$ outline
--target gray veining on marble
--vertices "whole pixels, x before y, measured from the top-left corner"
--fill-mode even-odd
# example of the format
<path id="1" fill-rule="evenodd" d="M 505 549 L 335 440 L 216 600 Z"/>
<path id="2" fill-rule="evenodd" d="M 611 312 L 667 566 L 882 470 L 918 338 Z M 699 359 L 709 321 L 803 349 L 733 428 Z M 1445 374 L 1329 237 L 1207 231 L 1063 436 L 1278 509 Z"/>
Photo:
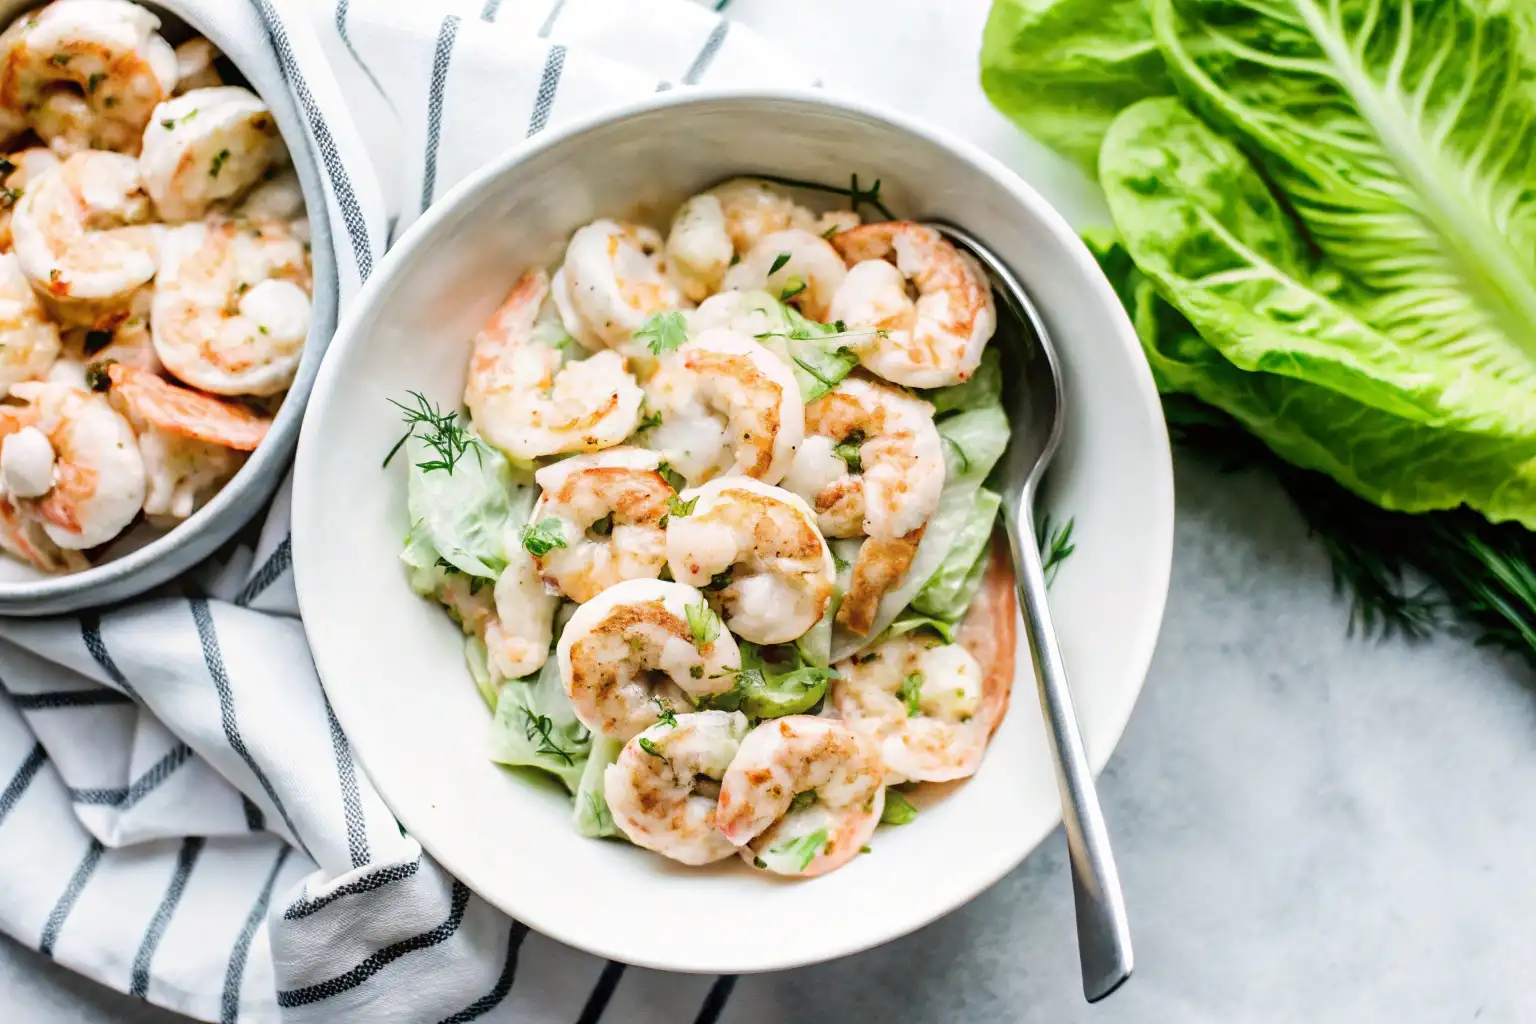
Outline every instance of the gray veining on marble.
<path id="1" fill-rule="evenodd" d="M 1333 594 L 1326 562 L 1272 482 L 1256 474 L 1224 475 L 1185 455 L 1177 466 L 1178 522 L 1172 589 L 1162 635 L 1144 695 L 1100 785 L 1130 904 L 1139 968 L 1124 990 L 1096 1008 L 1080 1002 L 1064 849 L 1059 833 L 1006 880 L 966 907 L 912 936 L 856 957 L 787 974 L 745 978 L 738 985 L 724 1022 L 825 1021 L 1152 1024 L 1340 1022 L 1515 1022 L 1536 1020 L 1536 990 L 1524 980 L 1536 958 L 1536 883 L 1528 866 L 1536 846 L 1536 680 L 1522 663 L 1453 638 L 1418 644 L 1346 637 L 1344 600 Z M 0 1016 L 33 1024 L 122 1021 L 138 1024 L 179 1020 L 75 978 L 0 939 Z"/>

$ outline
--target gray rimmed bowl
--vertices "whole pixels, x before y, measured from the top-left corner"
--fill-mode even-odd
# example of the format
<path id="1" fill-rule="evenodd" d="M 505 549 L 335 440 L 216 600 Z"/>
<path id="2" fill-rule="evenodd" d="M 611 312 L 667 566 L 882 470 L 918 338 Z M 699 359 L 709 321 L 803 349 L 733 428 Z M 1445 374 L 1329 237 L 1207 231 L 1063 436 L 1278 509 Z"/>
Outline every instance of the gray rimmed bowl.
<path id="1" fill-rule="evenodd" d="M 298 372 L 265 440 L 232 479 L 207 504 L 182 523 L 115 558 L 83 572 L 59 576 L 43 574 L 6 555 L 0 555 L 0 615 L 35 616 L 73 611 L 118 602 L 138 595 L 190 569 L 234 537 L 265 506 L 281 482 L 297 441 L 301 420 L 324 350 L 335 328 L 337 312 L 337 277 L 321 179 L 303 121 L 280 75 L 253 76 L 236 61 L 234 66 L 272 111 L 300 179 L 310 223 L 313 271 L 313 302 L 309 334 Z M 226 56 L 246 51 L 250 44 L 228 36 L 221 27 L 161 4 L 143 3 L 162 20 L 161 34 L 174 44 L 196 33 L 208 37 Z M 0 0 L 0 27 L 42 5 L 33 0 Z M 253 35 L 260 30 L 251 14 Z"/>

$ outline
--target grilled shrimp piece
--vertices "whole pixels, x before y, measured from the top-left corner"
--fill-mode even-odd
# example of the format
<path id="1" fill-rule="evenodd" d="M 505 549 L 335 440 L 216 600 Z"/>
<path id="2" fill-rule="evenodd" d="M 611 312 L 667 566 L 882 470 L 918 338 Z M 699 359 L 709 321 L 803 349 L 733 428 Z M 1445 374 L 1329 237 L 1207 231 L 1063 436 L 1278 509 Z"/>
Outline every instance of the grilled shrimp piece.
<path id="1" fill-rule="evenodd" d="M 0 191 L 0 251 L 10 252 L 13 246 L 11 224 L 15 203 L 19 200 L 31 183 L 45 171 L 57 166 L 59 158 L 51 149 L 36 146 L 10 153 L 0 164 L 0 174 L 4 175 L 3 183 L 4 189 Z"/>
<path id="2" fill-rule="evenodd" d="M 908 221 L 866 224 L 834 235 L 830 241 L 851 268 L 831 304 L 830 317 L 853 327 L 878 331 L 866 339 L 850 342 L 865 367 L 888 380 L 910 387 L 931 388 L 961 383 L 974 373 L 997 322 L 990 284 L 979 266 L 933 230 Z M 908 281 L 918 291 L 916 301 L 907 296 Z"/>
<path id="3" fill-rule="evenodd" d="M 137 160 L 117 153 L 88 151 L 76 153 L 34 179 L 15 206 L 11 225 L 14 249 L 22 270 L 51 313 L 66 323 L 106 330 L 127 317 L 137 292 L 155 277 L 162 228 L 148 223 L 153 210 L 139 180 Z"/>
<path id="4" fill-rule="evenodd" d="M 520 556 L 513 539 L 507 546 L 511 556 L 493 591 L 494 616 L 486 621 L 483 633 L 491 670 L 497 680 L 523 677 L 541 669 L 548 658 L 553 637 L 553 622 L 560 601 L 544 587 L 532 559 Z"/>
<path id="5" fill-rule="evenodd" d="M 690 511 L 676 510 L 667 518 L 667 561 L 674 578 L 682 583 L 709 587 L 730 629 L 744 639 L 761 644 L 784 643 L 800 637 L 820 620 L 831 597 L 835 579 L 834 560 L 805 503 L 790 492 L 745 478 L 723 478 L 682 493 L 679 504 Z"/>
<path id="6" fill-rule="evenodd" d="M 929 404 L 882 383 L 849 377 L 807 407 L 808 435 L 796 455 L 784 486 L 807 499 L 816 511 L 818 526 L 827 537 L 868 536 L 855 561 L 851 583 L 838 610 L 838 622 L 856 633 L 865 634 L 873 623 L 880 598 L 906 575 L 927 522 L 938 506 L 946 474 L 942 445 Z"/>
<path id="7" fill-rule="evenodd" d="M 575 231 L 568 245 L 565 259 L 553 282 L 554 298 L 566 331 L 591 352 L 613 347 L 626 354 L 639 354 L 632 336 L 652 314 L 676 308 L 683 303 L 682 296 L 666 275 L 660 235 L 650 228 L 601 218 Z"/>
<path id="8" fill-rule="evenodd" d="M 60 352 L 61 344 L 58 328 L 48 317 L 24 275 L 14 254 L 0 254 L 0 398 L 16 383 L 44 378 Z"/>
<path id="9" fill-rule="evenodd" d="M 296 374 L 309 328 L 311 279 L 308 253 L 283 222 L 275 220 L 212 220 L 186 224 L 166 230 L 150 316 L 153 344 L 167 371 L 191 386 L 218 395 L 272 395 L 287 389 Z"/>
<path id="10" fill-rule="evenodd" d="M 149 516 L 177 521 L 188 517 L 232 477 L 244 462 L 244 452 L 254 450 L 264 438 L 272 422 L 237 405 L 169 383 L 152 372 L 115 361 L 104 369 L 112 402 L 134 427 L 146 471 L 147 491 L 142 510 Z"/>
<path id="11" fill-rule="evenodd" d="M 825 321 L 833 299 L 848 273 L 839 252 L 821 236 L 802 229 L 794 228 L 764 236 L 724 276 L 724 287 L 729 290 L 765 290 L 796 306 L 810 319 Z"/>
<path id="12" fill-rule="evenodd" d="M 598 450 L 620 444 L 637 426 L 643 394 L 618 353 L 603 352 L 566 364 L 561 349 L 539 340 L 550 332 L 553 309 L 544 305 L 550 290 L 549 278 L 541 268 L 525 273 L 474 340 L 464 399 L 475 427 L 482 436 L 514 458 L 526 461 L 546 455 Z"/>
<path id="13" fill-rule="evenodd" d="M 41 521 L 22 514 L 9 494 L 0 491 L 0 548 L 43 572 L 58 574 L 82 571 L 90 567 L 88 559 L 79 551 L 61 548 L 55 544 L 45 531 Z M 3 449 L 0 449 L 0 482 L 4 477 Z"/>
<path id="14" fill-rule="evenodd" d="M 657 578 L 666 560 L 664 519 L 674 491 L 658 471 L 659 456 L 653 451 L 623 446 L 593 454 L 574 456 L 539 470 L 534 477 L 543 491 L 530 518 L 543 528 L 552 522 L 561 542 L 534 558 L 543 580 L 580 604 L 590 600 L 611 585 L 629 579 Z"/>
<path id="15" fill-rule="evenodd" d="M 877 741 L 837 720 L 796 714 L 764 722 L 746 736 L 722 779 L 715 824 L 751 864 L 777 874 L 815 876 L 837 869 L 858 854 L 879 823 L 883 809 L 885 768 Z"/>
<path id="16" fill-rule="evenodd" d="M 748 721 L 741 712 L 707 711 L 677 714 L 653 725 L 628 741 L 614 764 L 604 769 L 604 793 L 616 826 L 635 844 L 687 865 L 701 865 L 727 858 L 738 851 L 715 826 L 718 782 L 726 772 L 748 730 Z"/>
<path id="17" fill-rule="evenodd" d="M 58 0 L 13 23 L 0 38 L 0 101 L 13 118 L 25 123 L 62 155 L 95 148 L 136 155 L 145 126 L 157 104 L 170 95 L 178 79 L 177 55 L 158 33 L 159 19 L 144 8 L 124 0 Z"/>
<path id="18" fill-rule="evenodd" d="M 594 733 L 626 740 L 658 721 L 661 701 L 677 707 L 691 706 L 698 699 L 732 690 L 741 658 L 734 638 L 723 628 L 698 589 L 678 583 L 653 580 L 630 580 L 616 584 L 578 608 L 561 635 L 556 651 L 563 684 L 578 719 Z"/>
<path id="19" fill-rule="evenodd" d="M 828 693 L 828 706 L 853 730 L 873 736 L 880 744 L 890 783 L 906 781 L 947 781 L 971 776 L 979 767 L 989 739 L 990 724 L 983 710 L 983 669 L 965 647 L 913 632 L 893 637 L 835 666 L 838 673 Z"/>
<path id="20" fill-rule="evenodd" d="M 243 218 L 270 218 L 292 222 L 304 220 L 305 208 L 301 184 L 296 172 L 290 166 L 279 169 L 269 168 L 241 201 L 236 211 L 237 216 Z M 307 241 L 307 224 L 304 230 L 295 229 L 295 234 Z"/>
<path id="21" fill-rule="evenodd" d="M 761 180 L 737 177 L 685 201 L 675 215 L 665 244 L 670 268 L 681 289 L 691 301 L 699 302 L 720 289 L 734 257 L 745 255 L 767 235 L 797 228 L 820 237 L 859 224 L 859 216 L 851 211 L 834 211 L 818 216 Z"/>
<path id="22" fill-rule="evenodd" d="M 648 432 L 647 441 L 692 487 L 723 475 L 744 475 L 772 484 L 782 479 L 804 434 L 804 405 L 793 372 L 772 352 L 748 338 L 728 330 L 706 330 L 668 356 L 647 384 L 649 408 L 661 415 L 661 424 Z"/>
<path id="23" fill-rule="evenodd" d="M 177 78 L 174 89 L 176 94 L 180 95 L 192 90 L 216 87 L 224 84 L 215 64 L 221 54 L 210 40 L 202 37 L 194 37 L 174 47 L 177 67 Z"/>
<path id="24" fill-rule="evenodd" d="M 143 504 L 146 488 L 145 467 L 130 424 L 102 395 L 63 384 L 33 381 L 14 385 L 10 393 L 28 404 L 0 408 L 0 488 L 23 516 L 38 520 L 50 540 L 60 548 L 84 551 L 112 540 L 136 518 Z"/>
<path id="25" fill-rule="evenodd" d="M 139 160 L 142 182 L 162 219 L 172 224 L 202 218 L 214 203 L 234 199 L 258 183 L 269 169 L 287 162 L 288 156 L 272 114 L 258 96 L 241 86 L 222 86 L 189 91 L 159 105 L 145 131 Z"/>

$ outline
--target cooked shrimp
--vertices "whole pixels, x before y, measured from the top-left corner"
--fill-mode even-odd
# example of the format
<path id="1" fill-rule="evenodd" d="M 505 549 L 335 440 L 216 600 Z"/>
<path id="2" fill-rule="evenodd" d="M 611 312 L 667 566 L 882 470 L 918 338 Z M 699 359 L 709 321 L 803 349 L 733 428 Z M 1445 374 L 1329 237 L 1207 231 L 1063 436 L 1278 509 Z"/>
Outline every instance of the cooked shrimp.
<path id="1" fill-rule="evenodd" d="M 636 352 L 632 336 L 652 314 L 676 308 L 684 302 L 681 294 L 666 276 L 661 237 L 652 229 L 602 218 L 577 230 L 568 244 L 565 260 L 553 283 L 555 301 L 566 330 L 590 351 L 612 348 L 628 353 Z"/>
<path id="2" fill-rule="evenodd" d="M 867 733 L 879 741 L 890 783 L 906 781 L 938 782 L 968 777 L 978 769 L 987 746 L 990 724 L 983 710 L 983 673 L 978 661 L 962 646 L 913 632 L 893 637 L 835 666 L 838 673 L 828 692 L 828 706 L 855 731 Z"/>
<path id="3" fill-rule="evenodd" d="M 627 579 L 656 578 L 666 561 L 664 519 L 673 490 L 657 470 L 660 459 L 655 452 L 624 446 L 594 454 L 574 456 L 539 470 L 534 476 L 542 491 L 531 520 L 542 525 L 552 520 L 564 543 L 534 557 L 542 579 L 576 602 L 587 602 L 609 586 Z"/>
<path id="4" fill-rule="evenodd" d="M 297 371 L 311 319 L 309 254 L 283 222 L 274 220 L 231 221 L 215 220 L 185 224 L 166 231 L 150 317 L 153 344 L 167 371 L 189 385 L 219 395 L 272 395 L 287 389 Z"/>
<path id="5" fill-rule="evenodd" d="M 884 803 L 884 767 L 878 743 L 839 721 L 805 715 L 793 715 L 765 722 L 746 736 L 722 779 L 716 817 L 717 828 L 756 866 L 778 874 L 814 876 L 834 870 L 856 856 L 878 826 Z"/>
<path id="6" fill-rule="evenodd" d="M 136 293 L 155 277 L 161 228 L 147 223 L 153 210 L 139 180 L 137 160 L 117 153 L 88 151 L 77 153 L 36 177 L 15 206 L 11 226 L 15 251 L 23 271 L 51 312 L 67 323 L 99 329 L 112 327 L 126 317 Z"/>
<path id="7" fill-rule="evenodd" d="M 831 304 L 830 317 L 853 327 L 874 329 L 877 333 L 850 344 L 868 369 L 893 382 L 911 387 L 932 388 L 963 382 L 973 374 L 997 323 L 990 285 L 977 263 L 931 229 L 911 222 L 882 222 L 853 228 L 835 235 L 830 241 L 851 268 Z M 908 281 L 918 292 L 915 302 L 907 294 Z"/>
<path id="8" fill-rule="evenodd" d="M 730 180 L 684 202 L 675 216 L 665 245 L 670 268 L 688 299 L 698 302 L 719 290 L 734 257 L 748 254 L 765 236 L 793 228 L 811 232 L 819 238 L 860 223 L 857 213 L 841 209 L 818 216 L 759 179 L 739 178 Z"/>
<path id="9" fill-rule="evenodd" d="M 40 520 L 48 537 L 59 547 L 74 550 L 90 549 L 111 540 L 133 521 L 143 505 L 146 483 L 144 464 L 129 422 L 113 408 L 105 396 L 66 385 L 33 381 L 14 385 L 11 393 L 28 405 L 0 407 L 0 487 L 11 497 L 22 515 Z"/>
<path id="10" fill-rule="evenodd" d="M 743 639 L 762 644 L 783 643 L 800 637 L 821 619 L 831 598 L 835 577 L 833 557 L 803 500 L 782 489 L 744 478 L 722 478 L 682 493 L 680 503 L 688 514 L 675 511 L 669 516 L 666 536 L 668 564 L 675 580 L 697 586 L 709 586 L 729 628 Z"/>
<path id="11" fill-rule="evenodd" d="M 736 641 L 721 625 L 698 589 L 678 583 L 653 580 L 630 580 L 616 584 L 578 608 L 561 635 L 556 651 L 564 687 L 578 719 L 595 733 L 626 740 L 650 726 L 659 716 L 658 698 L 677 707 L 691 706 L 696 700 L 731 690 L 741 663 Z"/>
<path id="12" fill-rule="evenodd" d="M 650 407 L 661 416 L 661 424 L 648 432 L 647 445 L 663 453 L 667 462 L 693 486 L 722 475 L 738 474 L 776 484 L 785 474 L 804 433 L 804 407 L 794 373 L 770 351 L 746 337 L 727 330 L 707 330 L 665 358 L 661 367 L 647 384 Z"/>
<path id="13" fill-rule="evenodd" d="M 10 154 L 0 162 L 0 174 L 4 174 L 3 187 L 0 191 L 0 251 L 9 252 L 13 247 L 11 225 L 15 204 L 25 193 L 27 187 L 45 171 L 57 166 L 59 160 L 52 150 L 42 147 L 31 147 Z"/>
<path id="14" fill-rule="evenodd" d="M 897 538 L 870 537 L 860 546 L 852 568 L 850 582 L 837 611 L 836 622 L 851 632 L 862 636 L 868 634 L 878 615 L 880 601 L 886 593 L 902 582 L 914 561 L 925 527 L 921 527 L 905 536 Z"/>
<path id="15" fill-rule="evenodd" d="M 301 184 L 296 172 L 290 166 L 281 169 L 269 168 L 241 201 L 236 213 L 241 218 L 270 218 L 293 222 L 303 219 L 305 208 Z M 294 231 L 301 238 L 306 237 L 304 232 Z"/>
<path id="16" fill-rule="evenodd" d="M 224 84 L 215 63 L 221 55 L 212 42 L 202 37 L 194 37 L 174 47 L 177 66 L 177 79 L 174 89 L 178 95 L 193 90 L 220 86 Z"/>
<path id="17" fill-rule="evenodd" d="M 58 328 L 47 316 L 21 269 L 14 254 L 4 252 L 0 257 L 0 398 L 15 384 L 44 377 L 60 352 L 61 346 Z"/>
<path id="18" fill-rule="evenodd" d="M 44 530 L 41 522 L 23 515 L 8 495 L 0 492 L 0 548 L 44 572 L 51 573 L 68 573 L 82 571 L 91 565 L 82 552 L 61 548 L 55 544 Z M 4 452 L 0 448 L 0 481 L 4 478 Z"/>
<path id="19" fill-rule="evenodd" d="M 178 79 L 177 55 L 158 33 L 159 18 L 128 0 L 58 0 L 13 23 L 0 38 L 0 103 L 23 119 L 61 155 L 95 148 L 136 155 L 142 134 L 155 106 L 170 95 Z"/>
<path id="20" fill-rule="evenodd" d="M 653 725 L 627 742 L 616 762 L 604 770 L 604 793 L 615 824 L 635 844 L 691 866 L 722 860 L 738 851 L 715 827 L 718 782 L 726 772 L 748 730 L 747 718 L 740 712 L 707 711 L 676 714 Z"/>
<path id="21" fill-rule="evenodd" d="M 882 383 L 850 377 L 806 407 L 807 436 L 797 452 L 783 486 L 805 498 L 816 511 L 818 525 L 825 535 L 835 537 L 869 536 L 890 539 L 905 536 L 925 524 L 937 508 L 946 477 L 942 444 L 929 403 Z"/>
<path id="22" fill-rule="evenodd" d="M 560 601 L 546 590 L 531 559 L 514 547 L 516 539 L 509 539 L 508 549 L 511 556 L 493 591 L 495 615 L 485 622 L 483 635 L 493 676 L 502 679 L 518 678 L 538 671 L 548 659 L 553 636 L 553 621 Z"/>
<path id="23" fill-rule="evenodd" d="M 501 306 L 474 339 L 465 397 L 475 428 L 485 439 L 515 458 L 526 461 L 553 454 L 597 450 L 620 444 L 637 426 L 643 394 L 618 353 L 602 352 L 564 365 L 563 350 L 538 340 L 551 284 L 542 268 L 523 274 Z"/>
<path id="24" fill-rule="evenodd" d="M 69 379 L 83 387 L 87 386 L 84 379 L 87 366 L 93 363 L 117 363 L 157 375 L 163 375 L 163 367 L 153 346 L 148 318 L 152 297 L 152 289 L 141 289 L 132 301 L 129 318 L 106 330 L 91 330 L 84 327 L 71 327 L 60 333 L 64 349 L 54 369 L 64 372 L 61 364 L 69 363 Z"/>
<path id="25" fill-rule="evenodd" d="M 847 276 L 847 270 L 837 250 L 822 237 L 801 229 L 790 229 L 763 236 L 724 277 L 724 288 L 732 290 L 764 289 L 799 308 L 812 320 L 825 321 L 833 299 Z"/>
<path id="26" fill-rule="evenodd" d="M 203 217 L 214 203 L 235 198 L 256 184 L 268 170 L 287 161 L 287 153 L 272 115 L 262 100 L 249 90 L 235 85 L 189 91 L 159 105 L 145 134 L 139 160 L 143 184 L 163 220 L 173 224 Z"/>

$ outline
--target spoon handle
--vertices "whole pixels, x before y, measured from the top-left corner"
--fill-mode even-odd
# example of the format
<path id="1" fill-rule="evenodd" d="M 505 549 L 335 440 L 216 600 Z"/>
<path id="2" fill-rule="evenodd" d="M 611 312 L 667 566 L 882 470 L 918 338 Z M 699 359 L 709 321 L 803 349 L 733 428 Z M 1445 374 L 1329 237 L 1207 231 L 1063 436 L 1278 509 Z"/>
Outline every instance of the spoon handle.
<path id="1" fill-rule="evenodd" d="M 1090 1004 L 1106 997 L 1127 980 L 1133 969 L 1133 956 L 1123 895 L 1088 759 L 1081 736 L 1061 654 L 1047 604 L 1047 587 L 1039 551 L 1033 542 L 1035 533 L 1032 514 L 1027 507 L 1006 516 L 1008 537 L 1016 573 L 1017 592 L 1026 628 L 1059 786 L 1073 884 L 1081 969 L 1085 997 Z"/>

